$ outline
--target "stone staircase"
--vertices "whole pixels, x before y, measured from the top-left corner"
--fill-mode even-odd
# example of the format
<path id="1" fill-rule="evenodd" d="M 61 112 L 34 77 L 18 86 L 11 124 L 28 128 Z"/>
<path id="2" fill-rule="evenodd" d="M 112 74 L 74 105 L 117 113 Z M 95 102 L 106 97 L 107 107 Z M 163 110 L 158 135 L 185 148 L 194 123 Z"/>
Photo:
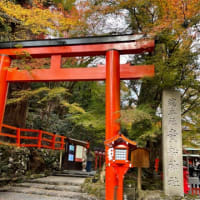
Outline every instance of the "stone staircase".
<path id="1" fill-rule="evenodd" d="M 96 171 L 86 172 L 86 171 L 70 170 L 62 170 L 64 171 L 60 171 L 54 172 L 54 176 L 60 176 L 75 177 L 84 177 L 82 178 L 93 177 L 96 173 Z"/>
<path id="2" fill-rule="evenodd" d="M 58 176 L 50 176 L 42 178 L 39 178 L 31 180 L 21 183 L 16 183 L 10 186 L 7 186 L 0 188 L 0 200 L 28 200 L 63 200 L 95 200 L 97 199 L 81 191 L 81 186 L 84 182 L 85 178 L 81 177 L 77 177 L 67 176 L 67 174 L 64 174 L 64 176 L 61 176 L 61 172 Z"/>

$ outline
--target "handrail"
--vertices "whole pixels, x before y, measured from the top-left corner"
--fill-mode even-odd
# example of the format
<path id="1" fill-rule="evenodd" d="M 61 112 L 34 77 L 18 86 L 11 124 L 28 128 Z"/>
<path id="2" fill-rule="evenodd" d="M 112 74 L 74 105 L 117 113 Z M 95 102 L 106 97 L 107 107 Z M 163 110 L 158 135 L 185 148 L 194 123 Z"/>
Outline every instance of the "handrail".
<path id="1" fill-rule="evenodd" d="M 28 129 L 20 128 L 20 131 L 25 132 L 39 132 L 39 130 L 32 129 Z"/>
<path id="2" fill-rule="evenodd" d="M 54 136 L 52 135 L 56 135 L 55 134 L 45 131 L 41 131 L 47 135 Z"/>
<path id="3" fill-rule="evenodd" d="M 2 128 L 3 127 L 11 129 L 16 130 L 18 129 L 16 127 L 4 124 L 2 124 Z"/>
<path id="4" fill-rule="evenodd" d="M 0 126 L 8 129 L 15 130 L 16 133 L 14 134 L 0 132 L 0 144 L 12 145 L 20 147 L 31 147 L 44 148 L 56 150 L 62 150 L 64 149 L 65 141 L 66 136 L 56 135 L 56 134 L 41 130 L 29 129 L 19 128 L 12 126 L 4 124 L 3 124 Z M 12 138 L 16 140 L 16 142 L 14 143 L 8 142 L 4 142 L 2 139 L 1 141 L 1 137 Z M 37 135 L 23 135 L 22 132 L 30 133 L 34 133 Z M 59 137 L 59 141 L 55 140 Z M 48 136 L 46 139 L 45 136 Z M 26 141 L 26 143 L 22 142 L 25 141 Z M 29 141 L 32 140 L 31 142 Z M 27 141 L 28 139 L 28 143 Z M 33 142 L 34 140 L 34 144 Z"/>
<path id="5" fill-rule="evenodd" d="M 4 133 L 0 133 L 0 136 L 9 137 L 13 138 L 17 138 L 17 136 L 15 135 Z"/>

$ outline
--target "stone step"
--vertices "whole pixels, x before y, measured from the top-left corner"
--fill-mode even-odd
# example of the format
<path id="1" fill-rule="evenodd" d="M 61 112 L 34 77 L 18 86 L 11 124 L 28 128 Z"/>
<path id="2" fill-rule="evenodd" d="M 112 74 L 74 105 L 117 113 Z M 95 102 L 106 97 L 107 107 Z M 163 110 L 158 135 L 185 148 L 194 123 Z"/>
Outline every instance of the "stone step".
<path id="1" fill-rule="evenodd" d="M 63 191 L 49 190 L 37 188 L 38 189 L 30 187 L 29 188 L 23 187 L 18 187 L 12 186 L 14 187 L 9 187 L 11 188 L 7 191 L 9 192 L 22 193 L 26 194 L 30 194 L 43 195 L 53 197 L 61 197 L 74 199 L 90 199 L 90 198 L 87 194 L 79 192 Z"/>
<path id="2" fill-rule="evenodd" d="M 65 174 L 69 175 L 67 174 L 73 175 L 80 176 L 78 175 L 83 176 L 94 176 L 96 173 L 96 171 L 86 172 L 87 171 L 73 170 L 62 170 L 64 171 L 59 171 L 54 173 L 61 174 Z"/>
<path id="3" fill-rule="evenodd" d="M 52 185 L 54 184 L 50 185 L 45 183 L 40 184 L 38 183 L 35 183 L 26 182 L 22 183 L 14 184 L 14 186 L 19 187 L 28 187 L 43 189 L 49 190 L 64 191 L 80 192 L 81 192 L 80 186 L 70 185 Z"/>
<path id="4" fill-rule="evenodd" d="M 58 197 L 52 196 L 52 197 L 44 195 L 30 194 L 21 193 L 11 192 L 1 192 L 0 195 L 0 200 L 73 200 L 71 199 L 73 198 Z M 72 199 L 74 200 L 87 200 L 83 198 L 84 199 L 75 198 Z"/>
<path id="5" fill-rule="evenodd" d="M 67 177 L 80 177 L 84 178 L 91 177 L 91 175 L 83 175 L 77 174 L 73 174 L 67 173 L 69 174 L 61 173 L 55 173 L 54 176 L 58 176 Z"/>
<path id="6" fill-rule="evenodd" d="M 85 178 L 75 177 L 69 177 L 53 176 L 47 176 L 49 177 L 40 178 L 27 181 L 27 182 L 34 183 L 46 184 L 55 185 L 64 185 L 81 186 L 84 182 Z"/>
<path id="7" fill-rule="evenodd" d="M 96 198 L 89 195 L 81 192 L 81 186 L 84 182 L 85 178 L 79 177 L 69 177 L 53 176 L 49 176 L 47 177 L 34 179 L 27 181 L 23 183 L 16 183 L 12 185 L 3 187 L 0 188 L 0 200 L 40 200 L 38 199 L 45 200 L 97 200 Z"/>

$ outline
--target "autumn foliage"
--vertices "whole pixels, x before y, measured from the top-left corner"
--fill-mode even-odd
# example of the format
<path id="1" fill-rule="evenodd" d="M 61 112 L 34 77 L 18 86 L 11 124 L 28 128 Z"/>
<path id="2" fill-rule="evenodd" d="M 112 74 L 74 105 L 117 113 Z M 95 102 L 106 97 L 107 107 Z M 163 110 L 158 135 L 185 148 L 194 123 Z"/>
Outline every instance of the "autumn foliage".
<path id="1" fill-rule="evenodd" d="M 69 31 L 69 29 L 76 25 L 77 21 L 76 19 L 70 16 L 70 14 L 67 15 L 66 12 L 62 12 L 61 9 L 57 9 L 56 7 L 48 8 L 44 7 L 41 1 L 33 1 L 32 5 L 27 5 L 21 6 L 20 4 L 16 4 L 10 1 L 4 0 L 0 0 L 0 11 L 2 14 L 0 17 L 0 23 L 7 23 L 8 21 L 12 21 L 14 25 L 15 29 L 14 31 L 15 39 L 24 39 L 28 38 L 33 37 L 33 35 L 45 34 L 45 35 L 49 34 L 62 37 L 64 33 Z"/>
<path id="2" fill-rule="evenodd" d="M 101 20 L 99 16 L 102 15 L 117 14 L 122 16 L 128 13 L 122 11 L 128 11 L 129 17 L 128 21 L 133 32 L 134 33 L 140 32 L 148 34 L 154 36 L 165 29 L 174 30 L 178 36 L 185 28 L 190 27 L 197 22 L 200 18 L 200 0 L 125 0 L 119 0 L 115 1 L 105 0 L 103 1 L 97 0 L 92 3 L 88 4 L 87 8 L 86 16 L 92 16 L 94 25 L 98 23 L 99 19 Z"/>

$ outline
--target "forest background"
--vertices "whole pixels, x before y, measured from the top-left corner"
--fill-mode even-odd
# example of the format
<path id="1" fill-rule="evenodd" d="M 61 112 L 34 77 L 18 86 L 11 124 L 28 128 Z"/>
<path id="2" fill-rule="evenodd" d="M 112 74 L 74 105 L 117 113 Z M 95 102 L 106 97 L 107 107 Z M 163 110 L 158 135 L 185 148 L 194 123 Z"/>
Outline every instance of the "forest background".
<path id="1" fill-rule="evenodd" d="M 161 106 L 162 90 L 167 89 L 175 89 L 181 91 L 182 106 L 183 144 L 189 146 L 199 146 L 200 132 L 200 67 L 199 62 L 200 32 L 200 0 L 86 0 L 20 0 L 0 0 L 0 41 L 54 38 L 64 37 L 66 38 L 105 35 L 142 34 L 149 38 L 155 39 L 156 45 L 153 53 L 146 53 L 142 55 L 121 57 L 122 62 L 129 62 L 134 65 L 141 64 L 155 64 L 155 76 L 151 78 L 145 78 L 141 80 L 121 81 L 121 132 L 133 140 L 137 141 L 140 146 L 148 147 L 156 156 L 160 156 L 161 134 Z M 37 83 L 14 83 L 10 84 L 4 122 L 10 125 L 44 130 L 83 140 L 89 140 L 93 148 L 104 148 L 105 126 L 105 82 L 59 82 Z M 106 62 L 103 57 L 77 57 L 62 59 L 62 67 L 93 67 L 97 64 Z M 12 62 L 12 66 L 30 70 L 34 68 L 48 68 L 51 60 L 45 59 L 34 60 L 28 56 L 19 61 Z"/>

